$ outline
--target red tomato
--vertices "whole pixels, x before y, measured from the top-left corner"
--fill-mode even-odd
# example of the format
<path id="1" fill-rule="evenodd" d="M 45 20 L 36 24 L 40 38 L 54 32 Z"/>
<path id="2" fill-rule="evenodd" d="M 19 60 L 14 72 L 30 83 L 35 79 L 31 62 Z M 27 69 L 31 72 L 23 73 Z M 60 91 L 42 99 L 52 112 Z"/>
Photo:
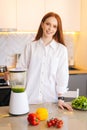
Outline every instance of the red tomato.
<path id="1" fill-rule="evenodd" d="M 57 128 L 61 128 L 63 125 L 63 121 L 58 119 L 59 118 L 53 118 L 47 121 L 47 126 L 49 127 L 53 126 Z"/>
<path id="2" fill-rule="evenodd" d="M 56 118 L 54 118 L 55 123 L 59 120 Z"/>
<path id="3" fill-rule="evenodd" d="M 51 122 L 54 127 L 56 123 L 54 119 L 51 119 L 50 122 Z"/>
<path id="4" fill-rule="evenodd" d="M 50 127 L 52 126 L 52 123 L 49 121 L 47 121 L 47 126 Z"/>
<path id="5" fill-rule="evenodd" d="M 62 126 L 63 125 L 59 124 L 58 123 L 57 128 L 61 128 Z"/>
<path id="6" fill-rule="evenodd" d="M 60 120 L 59 119 L 56 123 L 56 127 L 59 128 L 61 128 L 63 126 L 63 122 Z"/>
<path id="7" fill-rule="evenodd" d="M 61 120 L 59 120 L 59 123 L 63 125 L 63 121 Z"/>

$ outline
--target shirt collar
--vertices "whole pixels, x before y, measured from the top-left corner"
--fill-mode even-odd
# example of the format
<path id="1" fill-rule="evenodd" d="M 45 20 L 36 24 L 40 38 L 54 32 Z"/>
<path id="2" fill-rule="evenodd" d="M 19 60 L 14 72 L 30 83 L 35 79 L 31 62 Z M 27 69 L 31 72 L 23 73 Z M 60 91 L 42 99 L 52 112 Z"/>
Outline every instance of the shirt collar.
<path id="1" fill-rule="evenodd" d="M 56 49 L 58 45 L 58 43 L 53 39 L 49 45 L 54 49 Z"/>
<path id="2" fill-rule="evenodd" d="M 52 47 L 53 49 L 57 49 L 56 48 L 58 45 L 58 43 L 53 39 L 48 46 Z M 43 41 L 40 37 L 40 44 L 43 44 Z"/>

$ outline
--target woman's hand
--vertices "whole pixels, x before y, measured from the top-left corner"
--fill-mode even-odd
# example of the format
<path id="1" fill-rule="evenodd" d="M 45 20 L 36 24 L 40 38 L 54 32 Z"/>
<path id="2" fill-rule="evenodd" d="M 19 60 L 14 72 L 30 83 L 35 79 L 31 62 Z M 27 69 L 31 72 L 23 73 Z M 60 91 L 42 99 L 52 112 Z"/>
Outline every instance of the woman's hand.
<path id="1" fill-rule="evenodd" d="M 61 109 L 65 110 L 63 109 L 65 108 L 70 111 L 74 111 L 73 110 L 70 104 L 67 103 L 60 99 L 59 101 L 58 99 L 58 105 Z"/>
<path id="2" fill-rule="evenodd" d="M 4 78 L 6 81 L 9 80 L 9 71 L 8 71 L 4 73 Z"/>

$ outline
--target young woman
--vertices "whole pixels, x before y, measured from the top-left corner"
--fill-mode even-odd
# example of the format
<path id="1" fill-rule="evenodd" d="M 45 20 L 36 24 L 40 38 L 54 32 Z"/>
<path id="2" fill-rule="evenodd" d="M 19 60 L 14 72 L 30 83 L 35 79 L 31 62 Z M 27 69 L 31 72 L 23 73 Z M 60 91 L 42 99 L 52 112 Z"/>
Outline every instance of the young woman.
<path id="1" fill-rule="evenodd" d="M 49 12 L 43 17 L 41 22 L 37 33 L 35 38 L 32 42 L 27 44 L 25 48 L 23 53 L 22 53 L 19 61 L 17 65 L 17 67 L 27 68 L 27 84 L 26 89 L 29 101 L 29 104 L 34 104 L 46 102 L 58 102 L 59 108 L 60 106 L 63 110 L 66 107 L 68 110 L 72 110 L 72 108 L 69 104 L 65 103 L 63 99 L 63 95 L 67 90 L 69 74 L 68 69 L 68 62 L 67 49 L 64 43 L 63 35 L 61 17 L 60 19 L 59 15 L 53 12 Z"/>

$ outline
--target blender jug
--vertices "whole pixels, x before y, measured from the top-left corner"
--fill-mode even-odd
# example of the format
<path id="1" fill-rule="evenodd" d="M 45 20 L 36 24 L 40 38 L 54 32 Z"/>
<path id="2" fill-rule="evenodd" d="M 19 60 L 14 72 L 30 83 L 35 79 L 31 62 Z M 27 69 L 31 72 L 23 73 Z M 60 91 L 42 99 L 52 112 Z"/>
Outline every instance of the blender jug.
<path id="1" fill-rule="evenodd" d="M 26 83 L 26 71 L 24 70 L 20 70 L 16 69 L 14 70 L 10 70 L 10 80 L 11 90 L 16 93 L 20 93 L 25 91 Z"/>
<path id="2" fill-rule="evenodd" d="M 9 78 L 11 89 L 10 103 L 9 106 L 9 113 L 13 115 L 18 115 L 25 114 L 29 112 L 29 107 L 28 100 L 26 92 L 26 87 L 25 89 L 26 85 L 26 70 L 13 69 L 8 71 L 11 73 L 9 74 L 10 78 L 9 76 L 10 80 Z"/>

